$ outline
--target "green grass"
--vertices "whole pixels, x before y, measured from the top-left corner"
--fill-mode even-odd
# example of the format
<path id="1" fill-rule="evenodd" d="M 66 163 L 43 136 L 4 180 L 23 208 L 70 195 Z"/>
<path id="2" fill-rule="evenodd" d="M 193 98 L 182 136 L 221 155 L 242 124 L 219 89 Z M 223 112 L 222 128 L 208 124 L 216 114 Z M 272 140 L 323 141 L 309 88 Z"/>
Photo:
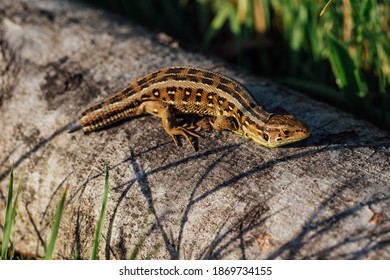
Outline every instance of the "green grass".
<path id="1" fill-rule="evenodd" d="M 17 208 L 19 196 L 22 190 L 22 179 L 19 180 L 18 187 L 15 197 L 13 197 L 14 187 L 14 170 L 12 165 L 10 173 L 8 192 L 6 203 L 5 221 L 3 231 L 1 251 L 1 260 L 14 259 L 14 247 L 11 241 L 12 237 L 12 227 L 15 223 L 17 215 Z M 61 222 L 66 203 L 66 199 L 68 191 L 68 187 L 66 187 L 56 207 L 56 210 L 52 221 L 49 242 L 44 245 L 44 259 L 49 260 L 53 258 L 57 239 L 60 229 Z M 90 259 L 94 260 L 98 259 L 98 250 L 101 238 L 104 219 L 105 219 L 108 200 L 109 188 L 109 168 L 106 164 L 104 190 L 101 209 L 92 246 L 92 251 Z M 140 250 L 143 245 L 147 233 L 143 232 L 140 236 L 139 240 L 131 252 L 129 258 L 131 260 L 138 259 Z M 147 254 L 143 259 L 152 259 L 157 253 L 161 246 L 161 244 L 157 244 Z M 41 258 L 38 256 L 31 256 L 25 257 L 22 255 L 18 258 L 39 259 Z"/>
<path id="2" fill-rule="evenodd" d="M 53 256 L 54 248 L 55 250 L 55 245 L 58 235 L 60 227 L 62 216 L 65 206 L 66 199 L 68 188 L 65 188 L 65 189 L 60 200 L 57 205 L 56 211 L 54 216 L 52 225 L 50 238 L 49 240 L 49 244 L 44 248 L 45 250 L 45 255 L 44 259 L 47 260 L 51 260 Z"/>
<path id="3" fill-rule="evenodd" d="M 13 185 L 13 165 L 11 168 L 9 185 L 8 192 L 8 197 L 6 203 L 5 221 L 4 224 L 2 241 L 1 256 L 3 260 L 7 259 L 8 255 L 8 248 L 10 244 L 11 232 L 12 226 L 14 222 L 14 217 L 12 217 L 12 207 Z"/>
<path id="4" fill-rule="evenodd" d="M 8 195 L 6 203 L 6 209 L 4 223 L 2 242 L 1 255 L 1 259 L 5 260 L 9 258 L 13 260 L 13 247 L 11 247 L 11 253 L 9 250 L 11 243 L 12 226 L 14 225 L 17 212 L 17 206 L 19 195 L 21 192 L 22 187 L 21 179 L 19 180 L 18 189 L 14 200 L 13 197 L 13 184 L 14 180 L 13 171 L 13 165 L 12 165 L 10 173 L 9 185 L 8 190 Z"/>
<path id="5" fill-rule="evenodd" d="M 14 259 L 14 247 L 11 241 L 12 233 L 12 227 L 15 223 L 17 215 L 17 208 L 18 204 L 19 196 L 22 190 L 22 179 L 19 179 L 18 187 L 15 198 L 13 197 L 14 171 L 13 165 L 11 168 L 9 181 L 8 194 L 6 202 L 6 208 L 2 240 L 1 257 L 2 260 L 10 259 Z M 44 244 L 44 248 L 45 254 L 44 259 L 48 260 L 52 258 L 58 233 L 65 204 L 66 198 L 67 189 L 66 188 L 59 203 L 58 203 L 51 230 L 51 234 L 48 245 Z M 27 257 L 31 259 L 31 256 Z"/>
<path id="6" fill-rule="evenodd" d="M 2 239 L 1 258 L 2 260 L 13 259 L 13 245 L 10 249 L 12 230 L 12 226 L 15 222 L 15 219 L 17 215 L 17 206 L 19 195 L 22 189 L 22 184 L 20 179 L 19 182 L 17 192 L 15 198 L 13 198 L 14 170 L 12 165 L 10 175 L 8 193 L 6 204 L 5 220 Z M 55 214 L 54 215 L 51 228 L 50 236 L 48 244 L 44 244 L 44 253 L 45 251 L 44 259 L 48 260 L 52 259 L 55 248 L 56 241 L 60 230 L 60 226 L 65 206 L 68 189 L 68 186 L 64 191 L 57 205 Z M 107 201 L 108 201 L 109 180 L 108 165 L 106 167 L 104 190 L 104 194 L 102 202 L 102 206 L 93 243 L 91 259 L 97 259 L 98 248 L 100 240 L 104 218 L 105 217 Z M 37 255 L 36 258 L 40 258 Z"/>
<path id="7" fill-rule="evenodd" d="M 182 41 L 182 46 L 218 54 L 232 62 L 240 64 L 261 75 L 279 82 L 283 82 L 305 92 L 310 96 L 324 100 L 370 120 L 390 131 L 390 55 L 390 0 L 340 0 L 336 1 L 304 0 L 283 1 L 283 0 L 171 0 L 164 1 L 152 0 L 143 1 L 109 0 L 89 1 L 97 3 L 141 22 L 153 30 L 165 32 Z M 306 86 L 306 82 L 310 83 L 310 87 Z M 316 87 L 320 88 L 317 93 Z"/>
<path id="8" fill-rule="evenodd" d="M 144 226 L 144 230 L 140 233 L 138 241 L 135 245 L 133 249 L 128 257 L 128 260 L 134 260 L 138 259 L 149 260 L 155 258 L 155 257 L 162 246 L 162 244 L 160 243 L 156 243 L 151 250 L 147 252 L 145 256 L 140 256 L 140 251 L 144 243 L 147 236 L 147 231 L 149 227 L 151 224 L 147 221 L 148 217 L 146 216 L 143 224 Z"/>
<path id="9" fill-rule="evenodd" d="M 96 230 L 95 234 L 95 238 L 93 244 L 93 248 L 91 256 L 91 260 L 96 260 L 98 257 L 98 250 L 102 231 L 103 223 L 106 214 L 106 210 L 108 198 L 109 188 L 109 176 L 108 165 L 106 164 L 105 178 L 104 191 L 102 202 L 102 205 Z"/>

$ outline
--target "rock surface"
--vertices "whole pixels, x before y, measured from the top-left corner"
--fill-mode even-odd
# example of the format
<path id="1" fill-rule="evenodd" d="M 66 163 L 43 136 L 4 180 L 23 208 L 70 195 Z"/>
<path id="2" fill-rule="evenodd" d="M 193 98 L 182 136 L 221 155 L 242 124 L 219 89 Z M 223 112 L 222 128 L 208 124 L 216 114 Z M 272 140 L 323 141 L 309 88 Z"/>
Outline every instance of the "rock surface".
<path id="1" fill-rule="evenodd" d="M 138 243 L 142 243 L 137 258 L 174 259 L 390 259 L 390 141 L 389 134 L 364 121 L 276 85 L 197 54 L 189 53 L 134 24 L 97 9 L 73 2 L 41 0 L 15 3 L 10 0 L 0 2 L 0 128 L 0 225 L 4 223 L 4 208 L 11 162 L 15 164 L 15 178 L 24 177 L 23 190 L 13 237 L 16 250 L 28 254 L 43 254 L 43 241 L 48 240 L 51 219 L 63 190 L 70 188 L 55 252 L 57 259 L 89 258 L 103 193 L 105 162 L 110 166 L 110 191 L 99 256 L 103 259 L 127 259 Z M 215 70 L 233 76 L 246 85 L 266 108 L 282 106 L 312 127 L 312 136 L 303 142 L 277 149 L 268 149 L 232 133 L 202 132 L 204 138 L 196 142 L 199 151 L 194 152 L 184 140 L 178 149 L 163 129 L 160 119 L 149 116 L 133 119 L 109 129 L 86 135 L 79 131 L 71 134 L 65 130 L 82 110 L 126 86 L 133 78 L 169 65 L 192 65 Z"/>

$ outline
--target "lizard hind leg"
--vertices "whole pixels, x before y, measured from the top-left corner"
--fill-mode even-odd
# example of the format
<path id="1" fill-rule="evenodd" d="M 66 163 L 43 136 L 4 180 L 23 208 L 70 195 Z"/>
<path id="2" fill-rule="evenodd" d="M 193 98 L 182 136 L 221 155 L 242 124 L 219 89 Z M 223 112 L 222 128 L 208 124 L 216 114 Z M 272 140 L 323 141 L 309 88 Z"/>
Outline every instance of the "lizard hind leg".
<path id="1" fill-rule="evenodd" d="M 194 151 L 196 150 L 192 142 L 189 137 L 189 135 L 199 138 L 201 136 L 196 133 L 185 127 L 177 124 L 177 121 L 173 111 L 172 106 L 163 103 L 159 101 L 145 101 L 140 105 L 138 114 L 147 113 L 160 117 L 162 120 L 163 126 L 165 130 L 172 138 L 175 144 L 178 146 L 178 142 L 177 141 L 176 136 L 183 136 L 188 142 L 191 146 Z"/>
<path id="2" fill-rule="evenodd" d="M 238 125 L 236 120 L 234 117 L 230 117 L 222 115 L 219 115 L 211 122 L 210 123 L 213 128 L 218 131 L 226 130 L 237 131 L 238 129 Z"/>

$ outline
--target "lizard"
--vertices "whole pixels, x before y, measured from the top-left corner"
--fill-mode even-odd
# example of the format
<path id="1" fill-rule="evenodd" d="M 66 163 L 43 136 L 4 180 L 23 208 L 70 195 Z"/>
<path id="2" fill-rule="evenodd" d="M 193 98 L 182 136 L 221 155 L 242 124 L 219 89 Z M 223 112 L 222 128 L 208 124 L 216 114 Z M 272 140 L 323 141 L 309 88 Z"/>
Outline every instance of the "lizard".
<path id="1" fill-rule="evenodd" d="M 146 114 L 150 114 L 161 118 L 164 129 L 172 138 L 175 144 L 179 145 L 175 136 L 183 136 L 195 151 L 194 146 L 189 136 L 201 137 L 194 131 L 194 127 L 189 127 L 185 124 L 179 124 L 177 116 L 189 114 L 207 118 L 212 128 L 219 131 L 224 130 L 230 130 L 242 136 L 249 138 L 262 145 L 271 148 L 277 147 L 299 141 L 306 138 L 310 135 L 310 130 L 307 125 L 288 113 L 276 114 L 266 111 L 262 106 L 258 104 L 248 89 L 234 79 L 222 74 L 201 68 L 188 66 L 172 66 L 157 70 L 142 77 L 134 79 L 127 87 L 110 97 L 97 104 L 92 106 L 81 113 L 76 124 L 71 128 L 70 132 L 81 129 L 86 133 L 102 129 L 116 122 L 132 117 Z"/>

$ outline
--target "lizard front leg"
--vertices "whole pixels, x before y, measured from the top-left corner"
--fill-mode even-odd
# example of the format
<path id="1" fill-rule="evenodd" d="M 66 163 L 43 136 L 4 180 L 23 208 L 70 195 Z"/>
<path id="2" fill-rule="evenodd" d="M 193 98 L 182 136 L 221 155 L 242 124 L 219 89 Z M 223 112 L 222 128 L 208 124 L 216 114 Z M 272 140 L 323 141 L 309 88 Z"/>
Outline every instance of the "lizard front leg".
<path id="1" fill-rule="evenodd" d="M 174 114 L 172 106 L 163 103 L 159 101 L 145 101 L 137 108 L 137 114 L 142 114 L 147 113 L 156 116 L 160 117 L 162 120 L 163 126 L 165 130 L 172 138 L 175 144 L 178 146 L 178 143 L 175 136 L 179 136 L 180 135 L 184 137 L 190 144 L 193 150 L 195 151 L 195 148 L 188 135 L 191 135 L 198 138 L 200 137 L 199 135 L 187 128 L 178 125 L 176 118 Z"/>

